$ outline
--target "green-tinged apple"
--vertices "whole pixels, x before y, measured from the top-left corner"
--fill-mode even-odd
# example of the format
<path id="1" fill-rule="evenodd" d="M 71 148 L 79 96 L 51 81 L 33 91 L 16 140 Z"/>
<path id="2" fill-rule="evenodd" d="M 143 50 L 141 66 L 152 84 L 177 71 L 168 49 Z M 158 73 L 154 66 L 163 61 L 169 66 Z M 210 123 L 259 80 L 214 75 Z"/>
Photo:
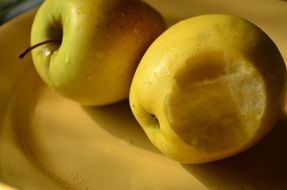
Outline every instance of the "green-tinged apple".
<path id="1" fill-rule="evenodd" d="M 170 28 L 157 38 L 144 55 L 135 73 L 130 90 L 130 105 L 133 113 L 153 144 L 167 156 L 183 163 L 205 163 L 225 158 L 236 154 L 254 145 L 268 133 L 280 116 L 284 104 L 286 76 L 286 70 L 283 59 L 278 49 L 271 39 L 257 26 L 244 19 L 230 15 L 216 14 L 198 16 L 181 21 Z"/>
<path id="2" fill-rule="evenodd" d="M 31 33 L 31 44 L 39 46 L 32 49 L 32 58 L 37 71 L 44 81 L 58 92 L 64 96 L 85 105 L 101 105 L 110 104 L 124 99 L 128 97 L 131 81 L 135 70 L 143 54 L 156 37 L 163 32 L 166 28 L 165 22 L 159 13 L 149 5 L 139 0 L 46 0 L 39 9 L 34 20 Z"/>

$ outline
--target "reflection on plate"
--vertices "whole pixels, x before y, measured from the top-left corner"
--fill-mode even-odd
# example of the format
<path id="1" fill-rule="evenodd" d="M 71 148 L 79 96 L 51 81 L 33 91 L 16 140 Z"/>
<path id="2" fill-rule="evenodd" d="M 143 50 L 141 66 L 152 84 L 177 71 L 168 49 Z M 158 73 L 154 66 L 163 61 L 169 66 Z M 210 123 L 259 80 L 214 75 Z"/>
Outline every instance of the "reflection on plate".
<path id="1" fill-rule="evenodd" d="M 171 190 L 175 189 L 186 190 L 226 189 L 230 190 L 245 189 L 287 189 L 286 175 L 287 165 L 287 151 L 284 146 L 287 142 L 285 137 L 287 121 L 285 116 L 265 139 L 255 147 L 237 156 L 214 163 L 199 165 L 182 165 L 165 157 L 152 146 L 130 112 L 127 100 L 113 105 L 99 108 L 91 107 L 83 107 L 60 96 L 51 89 L 44 85 L 35 72 L 29 56 L 22 61 L 17 60 L 17 54 L 29 45 L 29 33 L 35 10 L 23 15 L 2 26 L 0 30 L 0 122 L 0 181 L 21 189 L 129 189 L 142 190 L 158 189 Z M 186 0 L 177 1 L 176 6 L 172 0 L 161 1 L 149 0 L 149 2 L 161 10 L 170 24 L 186 17 L 207 12 L 230 10 L 242 10 L 242 6 L 234 7 L 219 0 L 216 7 L 213 1 L 194 2 Z M 287 27 L 283 23 L 287 18 L 279 18 L 276 23 L 264 22 L 264 18 L 258 17 L 264 13 L 257 10 L 257 14 L 253 14 L 247 8 L 242 16 L 247 17 L 259 24 L 274 38 L 286 59 L 286 51 L 282 51 L 287 47 L 282 35 L 287 33 Z M 284 9 L 286 14 L 287 9 L 281 8 L 281 2 L 272 1 L 279 8 L 265 19 L 274 19 Z M 265 3 L 262 9 L 267 11 Z M 240 11 L 234 11 L 237 15 Z"/>

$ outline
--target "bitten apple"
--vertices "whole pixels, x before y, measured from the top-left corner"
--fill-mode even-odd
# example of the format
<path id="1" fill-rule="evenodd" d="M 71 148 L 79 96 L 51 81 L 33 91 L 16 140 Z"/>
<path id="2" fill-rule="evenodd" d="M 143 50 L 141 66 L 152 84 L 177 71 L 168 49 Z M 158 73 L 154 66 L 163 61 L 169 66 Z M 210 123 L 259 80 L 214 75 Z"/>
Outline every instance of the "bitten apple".
<path id="1" fill-rule="evenodd" d="M 153 144 L 167 156 L 183 163 L 203 163 L 222 159 L 238 153 L 252 146 L 268 133 L 280 116 L 284 104 L 286 76 L 286 68 L 282 57 L 278 49 L 271 39 L 258 27 L 244 19 L 229 15 L 212 14 L 198 16 L 181 21 L 170 28 L 157 38 L 147 51 L 140 63 L 135 73 L 130 92 L 130 105 L 133 113 Z"/>
<path id="2" fill-rule="evenodd" d="M 144 2 L 136 0 L 46 0 L 41 6 L 37 13 L 32 27 L 31 40 L 32 45 L 43 43 L 40 46 L 32 50 L 32 56 L 36 69 L 44 81 L 58 92 L 64 96 L 85 105 L 103 105 L 112 103 L 127 98 L 132 78 L 135 70 L 143 54 L 156 37 L 164 31 L 166 27 L 164 20 L 158 12 Z"/>

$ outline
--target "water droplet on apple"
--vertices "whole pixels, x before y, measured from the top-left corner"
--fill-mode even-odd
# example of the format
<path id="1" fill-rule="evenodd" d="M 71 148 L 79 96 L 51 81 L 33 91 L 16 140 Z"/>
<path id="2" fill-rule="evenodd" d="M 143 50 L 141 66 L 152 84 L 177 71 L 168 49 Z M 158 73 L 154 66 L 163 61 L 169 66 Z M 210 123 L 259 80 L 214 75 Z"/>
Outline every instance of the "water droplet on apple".
<path id="1" fill-rule="evenodd" d="M 138 34 L 139 32 L 135 27 L 133 30 L 134 34 Z"/>
<path id="2" fill-rule="evenodd" d="M 126 16 L 126 13 L 125 12 L 121 12 L 121 16 L 124 17 Z"/>
<path id="3" fill-rule="evenodd" d="M 91 79 L 93 74 L 93 69 L 90 69 L 85 75 L 85 76 L 87 79 Z"/>
<path id="4" fill-rule="evenodd" d="M 67 63 L 70 61 L 68 54 L 65 58 L 64 62 Z"/>
<path id="5" fill-rule="evenodd" d="M 86 74 L 86 78 L 89 79 L 91 79 L 91 75 L 90 74 Z"/>
<path id="6" fill-rule="evenodd" d="M 100 59 L 104 57 L 104 53 L 102 52 L 97 52 L 96 55 L 97 58 Z"/>
<path id="7" fill-rule="evenodd" d="M 83 13 L 84 12 L 82 8 L 78 8 L 76 11 L 78 15 Z"/>
<path id="8" fill-rule="evenodd" d="M 149 81 L 145 83 L 145 87 L 151 86 L 152 82 Z"/>
<path id="9" fill-rule="evenodd" d="M 43 51 L 45 56 L 50 56 L 52 52 L 47 48 L 44 48 Z"/>
<path id="10" fill-rule="evenodd" d="M 69 16 L 66 16 L 65 18 L 65 22 L 68 23 L 69 21 Z"/>

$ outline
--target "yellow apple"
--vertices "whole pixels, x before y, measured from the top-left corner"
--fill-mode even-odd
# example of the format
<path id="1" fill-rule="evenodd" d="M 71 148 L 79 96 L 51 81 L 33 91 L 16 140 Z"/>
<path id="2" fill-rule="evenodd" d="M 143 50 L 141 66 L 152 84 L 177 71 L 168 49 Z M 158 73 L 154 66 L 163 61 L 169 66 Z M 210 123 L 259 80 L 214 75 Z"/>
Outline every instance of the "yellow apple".
<path id="1" fill-rule="evenodd" d="M 32 50 L 32 56 L 36 69 L 44 81 L 58 92 L 64 96 L 85 105 L 103 105 L 112 103 L 127 98 L 132 78 L 135 70 L 142 56 L 148 47 L 158 35 L 162 33 L 166 28 L 164 20 L 158 12 L 150 6 L 143 2 L 138 0 L 46 0 L 39 9 L 33 23 L 31 35 L 31 45 L 42 44 Z"/>
<path id="2" fill-rule="evenodd" d="M 234 155 L 252 146 L 268 133 L 280 116 L 283 107 L 285 92 L 286 70 L 282 56 L 276 46 L 266 33 L 253 24 L 244 19 L 230 15 L 216 14 L 198 16 L 181 21 L 170 28 L 157 38 L 144 55 L 135 73 L 130 90 L 130 105 L 133 113 L 152 143 L 167 156 L 183 163 L 201 163 L 214 161 Z"/>

